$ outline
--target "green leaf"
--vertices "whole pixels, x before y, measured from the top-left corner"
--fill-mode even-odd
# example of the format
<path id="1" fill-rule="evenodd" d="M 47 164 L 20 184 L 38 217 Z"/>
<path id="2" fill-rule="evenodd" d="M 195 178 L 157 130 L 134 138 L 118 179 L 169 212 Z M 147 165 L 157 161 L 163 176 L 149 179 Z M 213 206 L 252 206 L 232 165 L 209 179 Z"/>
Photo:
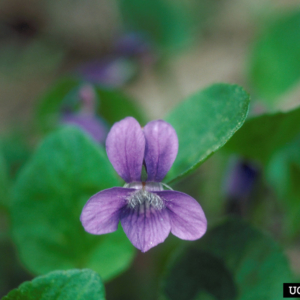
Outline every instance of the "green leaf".
<path id="1" fill-rule="evenodd" d="M 32 158 L 21 172 L 14 187 L 14 199 L 11 209 L 11 213 L 13 236 L 22 260 L 27 268 L 34 273 L 43 274 L 56 269 L 80 268 L 85 267 L 90 268 L 98 272 L 105 281 L 123 272 L 130 264 L 135 252 L 133 247 L 121 229 L 111 234 L 96 236 L 85 232 L 79 219 L 83 206 L 92 195 L 104 189 L 120 185 L 119 179 L 108 160 L 104 149 L 96 144 L 79 130 L 71 127 L 67 127 L 54 133 L 45 139 Z"/>
<path id="2" fill-rule="evenodd" d="M 281 112 L 273 114 L 267 114 L 252 118 L 247 120 L 244 125 L 232 138 L 226 145 L 224 148 L 226 151 L 239 154 L 245 158 L 257 160 L 264 163 L 268 161 L 273 154 L 288 142 L 294 139 L 300 132 L 300 108 L 286 112 L 285 113 Z"/>
<path id="3" fill-rule="evenodd" d="M 191 42 L 193 33 L 191 19 L 185 6 L 181 3 L 177 1 L 172 2 L 164 0 L 146 0 L 142 1 L 136 0 L 118 0 L 122 16 L 128 29 L 132 31 L 139 31 L 143 33 L 152 40 L 149 41 L 153 42 L 166 49 L 174 51 L 183 47 Z"/>
<path id="4" fill-rule="evenodd" d="M 13 290 L 1 300 L 69 300 L 105 300 L 105 292 L 103 284 L 99 275 L 91 270 L 86 269 L 80 270 L 73 269 L 75 270 L 61 271 L 55 271 L 43 276 L 38 277 L 29 282 L 25 282 L 16 289 Z"/>
<path id="5" fill-rule="evenodd" d="M 255 45 L 249 63 L 250 68 L 249 75 L 250 82 L 257 93 L 267 104 L 271 104 L 281 95 L 297 83 L 300 79 L 300 10 L 294 11 L 294 10 L 270 24 L 268 26 L 261 35 Z"/>
<path id="6" fill-rule="evenodd" d="M 171 300 L 182 299 L 192 300 L 195 293 L 195 288 L 198 287 L 198 292 L 203 291 L 209 293 L 217 299 L 232 299 L 245 300 L 256 299 L 273 300 L 282 299 L 282 287 L 284 282 L 290 282 L 291 276 L 287 259 L 278 245 L 270 238 L 243 221 L 229 218 L 211 230 L 200 240 L 183 250 L 181 254 L 170 262 L 168 271 L 165 277 L 162 292 L 166 298 Z M 213 274 L 219 268 L 220 272 L 215 279 Z M 207 277 L 212 279 L 205 279 L 205 273 L 207 273 Z M 213 279 L 219 281 L 214 284 Z M 237 294 L 233 291 L 235 286 Z M 170 281 L 176 281 L 176 285 Z M 182 294 L 182 298 L 176 297 Z M 174 290 L 169 289 L 172 286 Z"/>
<path id="7" fill-rule="evenodd" d="M 201 294 L 202 295 L 198 298 L 202 300 L 205 293 L 207 299 L 209 294 L 215 298 L 211 299 L 224 300 L 234 300 L 237 296 L 237 290 L 231 274 L 226 268 L 221 260 L 204 251 L 190 247 L 179 253 L 172 261 L 164 275 L 164 279 L 161 290 L 161 299 L 178 300 L 194 300 L 197 295 Z"/>
<path id="8" fill-rule="evenodd" d="M 297 237 L 300 231 L 300 221 L 299 217 L 300 211 L 299 201 L 300 197 L 300 188 L 299 184 L 300 178 L 300 155 L 299 151 L 300 147 L 300 139 L 299 137 L 287 145 L 279 151 L 274 154 L 267 165 L 266 170 L 266 178 L 270 185 L 275 191 L 278 197 L 277 197 L 284 214 L 283 230 L 285 238 Z"/>
<path id="9" fill-rule="evenodd" d="M 282 286 L 284 282 L 290 282 L 291 278 L 288 261 L 280 247 L 273 240 L 242 220 L 234 219 L 228 219 L 210 231 L 198 244 L 200 248 L 211 253 L 223 261 L 226 266 L 232 273 L 239 290 L 239 300 L 254 299 L 275 300 L 282 299 Z"/>
<path id="10" fill-rule="evenodd" d="M 83 84 L 80 80 L 73 78 L 63 78 L 58 81 L 39 99 L 36 113 L 37 127 L 46 132 L 55 128 L 59 125 L 62 109 L 62 105 L 65 100 L 71 98 L 75 103 L 78 98 L 78 93 L 80 88 Z M 115 122 L 128 116 L 132 116 L 141 122 L 144 122 L 144 117 L 137 106 L 126 96 L 120 92 L 115 90 L 107 89 L 94 86 L 98 99 L 97 111 L 98 115 L 102 117 L 111 125 Z"/>
<path id="11" fill-rule="evenodd" d="M 185 101 L 180 104 L 166 117 L 166 121 L 172 124 L 176 131 L 179 139 L 179 150 L 178 155 L 167 177 L 168 182 L 182 177 L 193 171 L 211 155 L 225 144 L 231 137 L 242 125 L 248 113 L 249 99 L 249 95 L 240 87 L 236 85 L 222 84 L 215 84 L 191 96 Z"/>

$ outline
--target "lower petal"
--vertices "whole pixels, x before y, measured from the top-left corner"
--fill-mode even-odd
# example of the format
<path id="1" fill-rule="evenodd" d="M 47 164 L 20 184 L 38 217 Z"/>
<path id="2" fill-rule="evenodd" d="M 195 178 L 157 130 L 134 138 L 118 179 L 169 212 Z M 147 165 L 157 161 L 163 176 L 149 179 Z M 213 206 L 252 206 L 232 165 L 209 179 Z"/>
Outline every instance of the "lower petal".
<path id="1" fill-rule="evenodd" d="M 117 230 L 120 218 L 120 214 L 121 210 L 127 203 L 126 197 L 135 190 L 124 188 L 117 187 L 105 190 L 98 193 L 91 197 L 85 205 L 82 211 L 80 218 L 83 226 L 86 231 L 92 234 L 103 234 L 113 232 Z"/>
<path id="2" fill-rule="evenodd" d="M 194 240 L 198 239 L 203 236 L 206 231 L 207 227 L 207 221 L 204 213 L 199 203 L 195 199 L 188 195 L 180 192 L 174 191 L 162 191 L 160 192 L 156 192 L 164 201 L 168 211 L 171 225 L 171 232 L 176 236 L 182 239 L 187 240 Z"/>
<path id="3" fill-rule="evenodd" d="M 121 223 L 125 233 L 134 246 L 144 252 L 157 245 L 165 240 L 169 234 L 171 228 L 168 213 L 165 207 L 158 209 L 153 207 L 148 203 L 137 204 L 134 208 L 127 206 L 123 209 L 121 217 Z"/>

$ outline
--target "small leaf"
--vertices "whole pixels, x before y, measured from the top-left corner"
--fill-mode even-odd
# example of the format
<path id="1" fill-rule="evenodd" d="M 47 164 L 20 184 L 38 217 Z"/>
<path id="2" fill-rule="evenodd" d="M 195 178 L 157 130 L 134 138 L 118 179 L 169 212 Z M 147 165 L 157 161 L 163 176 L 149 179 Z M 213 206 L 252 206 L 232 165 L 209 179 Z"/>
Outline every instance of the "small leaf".
<path id="1" fill-rule="evenodd" d="M 272 104 L 281 95 L 297 83 L 300 79 L 300 10 L 293 10 L 284 16 L 268 25 L 255 44 L 249 63 L 250 67 L 249 77 L 254 89 L 261 98 L 268 104 Z"/>
<path id="2" fill-rule="evenodd" d="M 171 261 L 164 280 L 162 292 L 165 298 L 171 300 L 182 299 L 193 300 L 196 295 L 197 288 L 199 293 L 203 291 L 210 294 L 216 299 L 229 299 L 248 300 L 253 299 L 276 300 L 282 299 L 282 288 L 284 282 L 291 282 L 291 272 L 290 272 L 287 259 L 280 248 L 271 238 L 266 236 L 250 225 L 241 220 L 229 219 L 223 222 L 208 232 L 202 239 L 195 242 L 181 252 L 181 254 Z M 219 267 L 220 273 L 216 272 Z"/>
<path id="3" fill-rule="evenodd" d="M 104 280 L 110 279 L 125 270 L 130 264 L 135 252 L 131 244 L 121 229 L 111 234 L 96 236 L 85 232 L 79 219 L 83 206 L 92 195 L 104 189 L 120 185 L 119 179 L 108 160 L 103 148 L 98 146 L 78 129 L 67 127 L 54 133 L 45 139 L 32 158 L 21 172 L 14 187 L 14 199 L 11 210 L 13 236 L 22 260 L 27 268 L 32 272 L 38 274 L 43 274 L 56 269 L 63 269 L 88 267 L 98 272 Z"/>
<path id="4" fill-rule="evenodd" d="M 281 112 L 273 114 L 267 114 L 251 118 L 245 122 L 244 126 L 238 131 L 226 145 L 224 148 L 226 151 L 239 154 L 245 158 L 257 160 L 264 163 L 268 161 L 272 155 L 274 153 L 287 143 L 293 140 L 300 131 L 300 108 L 283 113 Z"/>
<path id="5" fill-rule="evenodd" d="M 177 133 L 179 141 L 179 150 L 178 155 L 167 177 L 168 182 L 182 177 L 193 171 L 211 155 L 225 144 L 231 137 L 242 125 L 247 115 L 249 103 L 249 95 L 240 87 L 236 85 L 222 84 L 215 84 L 191 96 L 185 101 L 178 106 L 166 117 L 166 121 L 170 122 L 174 127 Z"/>
<path id="6" fill-rule="evenodd" d="M 43 276 L 38 277 L 29 282 L 25 282 L 16 289 L 13 290 L 1 300 L 63 300 L 105 300 L 105 292 L 103 284 L 99 275 L 91 270 L 86 269 L 80 270 L 73 269 L 75 270 L 61 271 L 55 271 Z"/>

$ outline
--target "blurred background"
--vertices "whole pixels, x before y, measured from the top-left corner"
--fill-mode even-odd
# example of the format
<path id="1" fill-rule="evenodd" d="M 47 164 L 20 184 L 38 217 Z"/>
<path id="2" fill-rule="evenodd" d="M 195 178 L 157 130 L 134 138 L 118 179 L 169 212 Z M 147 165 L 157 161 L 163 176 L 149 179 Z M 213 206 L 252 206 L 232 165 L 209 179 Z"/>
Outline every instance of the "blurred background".
<path id="1" fill-rule="evenodd" d="M 83 102 L 75 103 L 75 111 L 95 110 L 93 102 L 98 96 L 103 103 L 103 126 L 107 131 L 110 125 L 118 119 L 119 110 L 127 109 L 122 103 L 130 102 L 129 114 L 142 113 L 141 121 L 162 118 L 174 107 L 189 95 L 213 83 L 225 82 L 240 84 L 251 96 L 250 116 L 279 111 L 287 111 L 300 105 L 300 12 L 299 1 L 293 0 L 129 0 L 1 0 L 0 5 L 0 128 L 1 149 L 12 181 L 17 177 L 19 171 L 48 128 L 43 131 L 51 122 L 51 117 L 41 103 L 59 86 L 65 90 L 64 95 L 57 98 L 66 122 L 79 122 L 67 116 L 71 106 L 74 110 L 73 98 Z M 300 279 L 300 209 L 287 208 L 279 200 L 286 197 L 292 190 L 285 191 L 284 187 L 276 188 L 285 177 L 283 173 L 278 177 L 276 172 L 293 154 L 279 155 L 267 167 L 238 155 L 228 155 L 221 151 L 204 163 L 194 174 L 175 185 L 175 189 L 188 193 L 198 199 L 212 222 L 217 221 L 224 215 L 236 215 L 248 220 L 268 233 L 281 244 L 296 278 Z M 106 283 L 107 299 L 156 299 L 160 276 L 169 254 L 183 242 L 171 236 L 164 250 L 157 248 L 146 254 L 138 253 L 129 269 Z M 9 212 L 3 208 L 0 220 L 0 296 L 36 275 L 26 269 L 10 236 Z M 114 106 L 106 105 L 106 96 L 115 91 L 122 96 Z M 296 163 L 295 190 L 293 197 L 300 201 L 300 191 L 297 186 L 300 170 Z M 104 90 L 97 94 L 97 88 Z M 106 116 L 105 107 L 110 110 Z"/>
<path id="2" fill-rule="evenodd" d="M 82 3 L 78 1 L 8 1 L 2 0 L 0 8 L 1 26 L 1 59 L 0 63 L 1 119 L 1 129 L 3 130 L 12 123 L 28 120 L 38 96 L 60 76 L 74 72 L 85 63 L 102 60 L 111 63 L 110 76 L 123 77 L 122 88 L 145 108 L 150 119 L 161 117 L 187 95 L 211 83 L 220 82 L 229 82 L 241 84 L 251 93 L 249 79 L 249 62 L 255 41 L 268 24 L 280 15 L 298 8 L 298 1 L 286 0 L 261 1 L 225 0 L 208 1 L 202 0 L 170 1 L 163 1 L 160 16 L 156 15 L 155 1 L 150 5 L 150 9 L 134 1 L 115 1 L 89 0 Z M 296 104 L 298 94 L 295 88 L 281 104 L 287 109 Z M 143 41 L 124 41 L 129 34 L 140 36 Z M 126 51 L 140 51 L 145 53 L 127 55 Z M 137 56 L 134 62 L 124 59 L 134 55 Z M 146 49 L 125 50 L 126 47 L 148 48 Z M 133 43 L 145 43 L 138 46 Z M 131 42 L 130 46 L 124 45 Z"/>

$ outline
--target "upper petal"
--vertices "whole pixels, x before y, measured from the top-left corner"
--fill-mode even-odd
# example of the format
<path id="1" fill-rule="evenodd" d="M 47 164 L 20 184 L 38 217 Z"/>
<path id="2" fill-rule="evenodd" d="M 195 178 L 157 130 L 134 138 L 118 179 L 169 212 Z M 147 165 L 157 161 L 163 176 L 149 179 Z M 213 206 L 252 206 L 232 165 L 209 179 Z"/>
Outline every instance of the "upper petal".
<path id="1" fill-rule="evenodd" d="M 157 194 L 165 201 L 165 204 L 169 213 L 172 234 L 182 239 L 187 240 L 193 240 L 198 239 L 203 236 L 206 231 L 207 227 L 207 221 L 204 213 L 199 203 L 195 199 L 188 195 L 184 193 L 175 191 L 162 191 L 160 192 L 154 192 Z"/>
<path id="2" fill-rule="evenodd" d="M 128 117 L 114 124 L 109 133 L 106 142 L 106 148 L 108 157 L 113 166 L 117 172 L 125 181 L 125 182 L 140 181 L 144 156 L 145 146 L 145 138 L 142 130 L 139 124 L 133 117 Z"/>
<path id="3" fill-rule="evenodd" d="M 90 233 L 95 234 L 103 234 L 113 232 L 117 230 L 120 217 L 121 210 L 127 202 L 126 197 L 134 190 L 124 188 L 116 187 L 110 189 L 104 190 L 92 196 L 85 205 L 83 209 L 81 214 L 80 219 L 85 230 Z"/>
<path id="4" fill-rule="evenodd" d="M 165 176 L 171 167 L 177 155 L 178 149 L 178 140 L 176 132 L 174 128 L 168 123 L 162 120 L 156 120 L 148 123 L 144 128 L 144 132 L 146 140 L 145 158 L 145 162 L 147 170 L 148 177 L 147 181 L 155 181 L 160 182 Z"/>
<path id="5" fill-rule="evenodd" d="M 127 205 L 123 210 L 121 216 L 121 223 L 125 233 L 134 246 L 144 252 L 148 251 L 151 248 L 164 241 L 167 237 L 171 229 L 168 213 L 165 207 L 157 209 L 146 201 L 143 202 L 138 204 L 134 207 Z"/>

